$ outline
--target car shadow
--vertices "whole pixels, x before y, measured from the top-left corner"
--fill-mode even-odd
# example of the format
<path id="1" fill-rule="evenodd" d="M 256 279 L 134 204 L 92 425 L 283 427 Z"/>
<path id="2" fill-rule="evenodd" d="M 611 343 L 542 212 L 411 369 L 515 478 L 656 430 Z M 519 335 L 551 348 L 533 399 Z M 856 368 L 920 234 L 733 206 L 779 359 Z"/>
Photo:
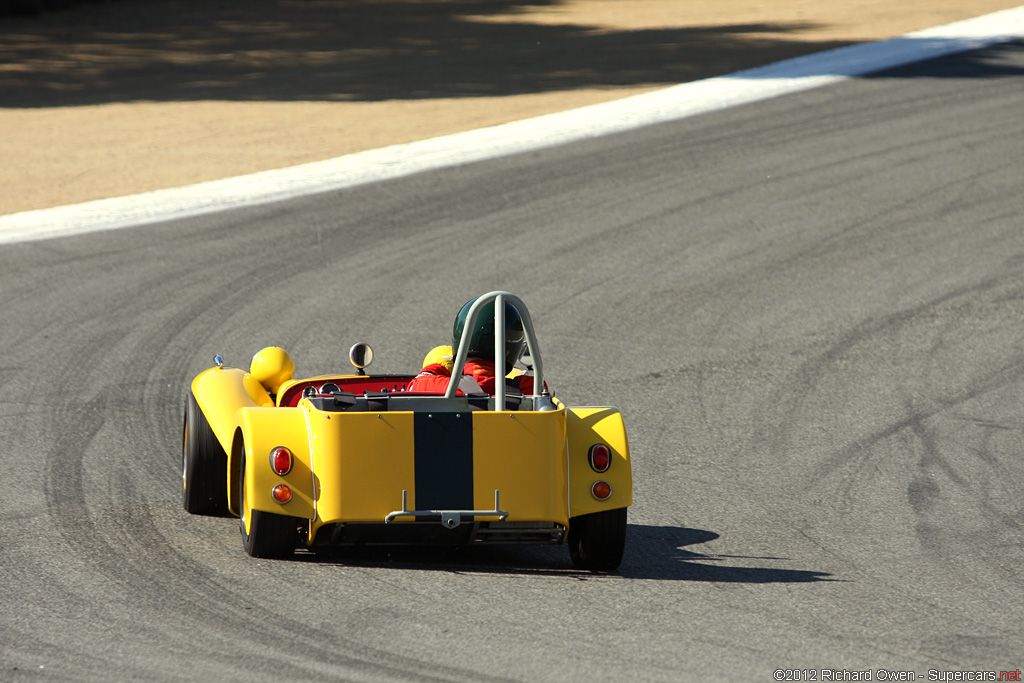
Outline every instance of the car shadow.
<path id="1" fill-rule="evenodd" d="M 618 572 L 603 574 L 573 568 L 566 546 L 481 546 L 466 548 L 375 547 L 337 548 L 317 552 L 299 551 L 294 561 L 350 567 L 371 567 L 426 571 L 438 571 L 462 574 L 490 574 L 559 576 L 583 580 L 598 578 L 723 583 L 800 583 L 836 580 L 830 573 L 770 566 L 772 563 L 789 564 L 789 560 L 778 557 L 740 557 L 698 552 L 689 548 L 720 538 L 715 532 L 698 529 L 630 524 L 628 528 L 625 556 Z M 769 566 L 738 566 L 726 563 L 735 560 Z"/>
<path id="2" fill-rule="evenodd" d="M 787 558 L 771 556 L 738 556 L 699 552 L 694 548 L 719 538 L 719 534 L 707 530 L 679 527 L 629 525 L 627 540 L 627 553 L 619 572 L 625 578 L 738 583 L 796 583 L 834 580 L 829 573 L 807 570 L 782 568 L 771 564 L 792 564 Z M 741 559 L 745 563 L 768 564 L 768 566 L 739 566 L 728 563 Z"/>

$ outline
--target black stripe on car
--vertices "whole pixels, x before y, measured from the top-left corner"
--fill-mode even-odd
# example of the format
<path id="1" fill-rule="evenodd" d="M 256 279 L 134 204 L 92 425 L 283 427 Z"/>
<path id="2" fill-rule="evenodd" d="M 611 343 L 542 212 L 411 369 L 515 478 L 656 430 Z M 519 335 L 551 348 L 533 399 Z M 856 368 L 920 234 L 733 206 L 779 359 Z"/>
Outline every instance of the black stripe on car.
<path id="1" fill-rule="evenodd" d="M 414 420 L 415 460 L 415 510 L 474 510 L 473 473 L 473 433 L 471 413 L 438 412 L 434 413 L 415 413 Z"/>

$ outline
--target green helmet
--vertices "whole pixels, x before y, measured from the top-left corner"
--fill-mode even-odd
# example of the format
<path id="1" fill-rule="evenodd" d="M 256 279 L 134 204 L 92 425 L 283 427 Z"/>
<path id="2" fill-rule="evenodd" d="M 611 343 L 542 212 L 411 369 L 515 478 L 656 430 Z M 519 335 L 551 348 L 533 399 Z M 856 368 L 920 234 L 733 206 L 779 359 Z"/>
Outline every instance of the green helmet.
<path id="1" fill-rule="evenodd" d="M 495 329 L 494 324 L 494 302 L 490 301 L 481 308 L 469 341 L 467 358 L 494 362 Z M 526 344 L 524 327 L 520 313 L 514 305 L 506 301 L 504 305 L 505 349 L 505 356 L 504 360 L 505 374 L 509 373 L 524 351 Z M 453 328 L 453 349 L 458 349 L 463 333 L 470 308 L 476 300 L 476 297 L 465 304 L 458 313 Z"/>

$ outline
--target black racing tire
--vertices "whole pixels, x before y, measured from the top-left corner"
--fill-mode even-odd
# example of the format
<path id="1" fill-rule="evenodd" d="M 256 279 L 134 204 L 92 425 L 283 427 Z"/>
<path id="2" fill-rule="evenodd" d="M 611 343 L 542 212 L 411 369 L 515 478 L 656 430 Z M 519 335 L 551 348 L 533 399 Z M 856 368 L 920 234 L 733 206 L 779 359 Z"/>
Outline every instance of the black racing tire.
<path id="1" fill-rule="evenodd" d="M 612 572 L 620 566 L 624 551 L 627 523 L 627 508 L 618 508 L 570 518 L 568 542 L 571 559 L 577 568 L 589 571 L 602 572 Z"/>
<path id="2" fill-rule="evenodd" d="M 240 529 L 245 550 L 251 557 L 274 559 L 287 559 L 293 555 L 298 537 L 298 522 L 295 518 L 268 512 L 250 509 L 246 495 L 245 474 L 246 462 L 244 445 L 243 444 L 240 471 L 238 500 L 239 504 Z"/>
<path id="3" fill-rule="evenodd" d="M 190 513 L 200 515 L 224 515 L 227 511 L 227 456 L 198 405 L 193 394 L 190 390 L 185 402 L 182 452 L 183 508 Z"/>

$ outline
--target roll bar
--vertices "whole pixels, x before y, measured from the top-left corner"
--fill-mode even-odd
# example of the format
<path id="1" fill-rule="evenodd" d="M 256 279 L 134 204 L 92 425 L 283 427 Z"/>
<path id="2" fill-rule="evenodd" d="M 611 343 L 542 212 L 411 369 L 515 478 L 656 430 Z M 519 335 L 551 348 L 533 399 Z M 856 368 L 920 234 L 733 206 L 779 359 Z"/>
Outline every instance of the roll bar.
<path id="1" fill-rule="evenodd" d="M 471 306 L 467 314 L 467 318 L 454 360 L 452 375 L 445 393 L 445 398 L 454 398 L 456 394 L 466 360 L 470 340 L 481 308 L 489 302 L 494 301 L 495 349 L 496 378 L 495 389 L 495 406 L 499 411 L 505 407 L 505 392 L 504 373 L 497 375 L 504 369 L 498 365 L 505 353 L 504 305 L 506 301 L 514 306 L 521 316 L 526 337 L 527 348 L 533 362 L 534 376 L 534 398 L 542 396 L 544 384 L 543 379 L 543 362 L 530 315 L 527 308 L 520 298 L 508 292 L 500 291 L 493 291 L 480 296 Z"/>

